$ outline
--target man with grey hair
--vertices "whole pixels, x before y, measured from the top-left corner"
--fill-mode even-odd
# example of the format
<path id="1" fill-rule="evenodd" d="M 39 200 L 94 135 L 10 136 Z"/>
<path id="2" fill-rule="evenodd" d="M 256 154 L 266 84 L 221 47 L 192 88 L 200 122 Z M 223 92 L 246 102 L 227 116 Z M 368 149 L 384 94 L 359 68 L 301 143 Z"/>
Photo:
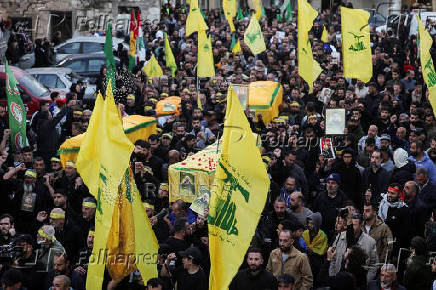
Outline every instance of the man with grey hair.
<path id="1" fill-rule="evenodd" d="M 370 281 L 368 284 L 368 290 L 392 289 L 400 290 L 406 290 L 406 288 L 398 283 L 397 278 L 396 271 L 397 273 L 396 267 L 392 264 L 384 264 L 381 268 L 380 276 L 381 277 L 376 280 Z"/>
<path id="2" fill-rule="evenodd" d="M 366 139 L 371 137 L 375 139 L 375 144 L 377 148 L 380 148 L 381 146 L 381 141 L 379 136 L 378 135 L 378 127 L 375 125 L 371 125 L 368 130 L 367 136 L 364 136 L 359 140 L 358 145 L 358 152 L 360 153 L 364 151 L 365 147 L 365 143 Z"/>
<path id="3" fill-rule="evenodd" d="M 55 253 L 65 253 L 65 250 L 61 243 L 56 239 L 55 234 L 55 230 L 54 226 L 50 225 L 44 225 L 37 231 L 37 243 L 39 247 L 37 254 L 38 264 L 42 267 L 39 270 L 47 271 L 53 269 L 53 258 Z"/>
<path id="4" fill-rule="evenodd" d="M 290 203 L 289 208 L 291 214 L 296 217 L 296 218 L 301 224 L 305 226 L 307 221 L 307 217 L 312 214 L 312 211 L 306 207 L 303 206 L 303 194 L 299 191 L 294 191 L 294 192 L 290 194 Z"/>
<path id="5" fill-rule="evenodd" d="M 68 276 L 64 275 L 59 275 L 55 277 L 54 276 L 52 287 L 51 289 L 54 290 L 66 290 L 70 289 L 71 281 L 71 280 Z"/>

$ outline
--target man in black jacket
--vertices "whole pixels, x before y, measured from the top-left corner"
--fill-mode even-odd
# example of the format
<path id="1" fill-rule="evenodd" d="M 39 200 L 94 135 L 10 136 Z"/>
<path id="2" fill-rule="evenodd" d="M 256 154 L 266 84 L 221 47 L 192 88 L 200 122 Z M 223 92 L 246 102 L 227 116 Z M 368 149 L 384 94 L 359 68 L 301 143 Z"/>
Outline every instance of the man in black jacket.
<path id="1" fill-rule="evenodd" d="M 344 208 L 349 201 L 348 197 L 339 189 L 341 182 L 339 175 L 336 173 L 332 173 L 327 177 L 326 182 L 326 191 L 319 192 L 314 202 L 313 207 L 313 212 L 320 212 L 322 217 L 322 223 L 321 228 L 329 237 L 329 239 L 332 238 L 331 234 L 334 233 L 336 219 L 337 213 L 337 209 Z"/>
<path id="2" fill-rule="evenodd" d="M 423 201 L 418 198 L 418 194 L 419 188 L 415 181 L 407 181 L 404 186 L 404 192 L 405 198 L 404 200 L 407 205 L 409 209 L 409 218 L 413 227 L 412 236 L 424 236 L 424 232 L 425 224 L 429 217 L 429 210 L 427 206 Z"/>
<path id="3" fill-rule="evenodd" d="M 381 158 L 381 154 L 379 150 L 375 150 L 371 156 L 370 167 L 365 169 L 362 175 L 363 194 L 363 198 L 368 202 L 374 203 L 378 203 L 381 199 L 381 194 L 385 192 L 387 188 L 389 181 L 389 173 L 385 169 L 381 167 L 382 160 Z"/>
<path id="4" fill-rule="evenodd" d="M 331 171 L 338 173 L 342 182 L 341 187 L 342 189 L 358 208 L 362 208 L 362 201 L 360 189 L 361 187 L 361 175 L 359 170 L 355 164 L 355 152 L 350 148 L 348 148 L 343 151 L 342 157 L 342 161 Z"/>
<path id="5" fill-rule="evenodd" d="M 57 132 L 55 128 L 65 115 L 72 110 L 71 106 L 75 105 L 75 101 L 71 100 L 55 117 L 52 117 L 49 111 L 43 111 L 39 112 L 36 120 L 37 146 L 39 154 L 44 160 L 47 167 L 50 165 L 50 157 L 56 156 L 59 143 L 59 137 Z"/>
<path id="6" fill-rule="evenodd" d="M 276 198 L 273 205 L 274 210 L 269 212 L 263 217 L 262 216 L 261 221 L 259 224 L 259 229 L 260 235 L 263 240 L 260 242 L 265 246 L 261 248 L 265 249 L 265 253 L 269 253 L 272 249 L 272 243 L 277 234 L 278 225 L 284 220 L 290 220 L 294 224 L 299 223 L 297 219 L 290 212 L 286 211 L 286 203 L 282 196 Z"/>
<path id="7" fill-rule="evenodd" d="M 410 239 L 411 227 L 409 215 L 409 209 L 405 204 L 400 198 L 401 192 L 399 183 L 393 183 L 388 187 L 387 194 L 382 194 L 382 199 L 379 206 L 379 210 L 378 214 L 382 221 L 386 223 L 389 227 L 392 233 L 395 242 L 393 246 L 393 256 L 397 255 L 400 248 L 408 248 Z"/>
<path id="8" fill-rule="evenodd" d="M 428 173 L 426 169 L 424 168 L 418 168 L 416 171 L 416 180 L 419 187 L 419 191 L 418 198 L 424 202 L 424 204 L 426 204 L 429 209 L 435 208 L 436 206 L 436 185 L 433 184 L 429 179 Z"/>
<path id="9" fill-rule="evenodd" d="M 74 225 L 71 221 L 67 220 L 65 216 L 65 211 L 60 208 L 54 208 L 50 214 L 50 223 L 54 226 L 55 230 L 55 236 L 58 241 L 63 245 L 68 256 L 74 260 L 78 259 L 79 251 L 81 247 L 85 246 L 85 241 L 82 237 L 81 232 L 78 226 Z"/>
<path id="10" fill-rule="evenodd" d="M 248 269 L 241 270 L 236 274 L 229 286 L 229 290 L 249 289 L 252 290 L 277 289 L 277 281 L 271 272 L 266 271 L 262 266 L 264 261 L 262 255 L 261 250 L 256 248 L 250 248 L 247 253 L 247 257 L 246 261 L 248 265 Z"/>

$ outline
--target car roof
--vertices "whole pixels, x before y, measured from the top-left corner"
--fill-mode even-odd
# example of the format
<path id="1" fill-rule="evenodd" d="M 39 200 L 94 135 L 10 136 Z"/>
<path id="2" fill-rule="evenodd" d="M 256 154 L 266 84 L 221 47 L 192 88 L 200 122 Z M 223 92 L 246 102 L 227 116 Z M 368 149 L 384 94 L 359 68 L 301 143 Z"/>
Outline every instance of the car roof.
<path id="1" fill-rule="evenodd" d="M 17 67 L 13 66 L 9 66 L 9 67 L 14 74 L 15 78 L 18 79 L 22 78 L 26 73 L 25 71 Z M 5 73 L 5 67 L 4 65 L 0 65 L 0 73 Z"/>
<path id="2" fill-rule="evenodd" d="M 26 69 L 25 71 L 31 74 L 59 74 L 68 74 L 72 72 L 72 69 L 70 68 L 56 67 L 40 67 L 38 68 L 34 68 Z"/>
<path id="3" fill-rule="evenodd" d="M 106 57 L 104 53 L 92 53 L 88 54 L 79 54 L 71 55 L 67 56 L 64 60 L 71 60 L 88 59 L 106 59 Z M 118 57 L 114 57 L 115 60 L 119 61 L 119 59 Z"/>
<path id="4" fill-rule="evenodd" d="M 106 37 L 92 37 L 81 36 L 77 37 L 74 37 L 70 39 L 69 39 L 62 43 L 56 46 L 55 49 L 67 43 L 82 42 L 88 42 L 101 43 L 105 43 Z M 114 37 L 112 39 L 113 44 L 123 43 L 123 39 Z"/>
<path id="5" fill-rule="evenodd" d="M 104 53 L 92 53 L 88 54 L 75 54 L 67 56 L 65 59 L 77 60 L 78 59 L 87 59 L 91 58 L 98 59 L 105 59 L 106 57 Z"/>

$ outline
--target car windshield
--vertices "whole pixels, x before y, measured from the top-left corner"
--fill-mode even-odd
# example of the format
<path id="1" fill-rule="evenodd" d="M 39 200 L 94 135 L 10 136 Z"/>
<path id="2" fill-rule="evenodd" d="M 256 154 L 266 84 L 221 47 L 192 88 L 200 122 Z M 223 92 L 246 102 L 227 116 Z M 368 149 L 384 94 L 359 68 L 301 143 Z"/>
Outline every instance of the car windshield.
<path id="1" fill-rule="evenodd" d="M 30 91 L 32 95 L 39 97 L 49 94 L 49 91 L 33 77 L 29 75 L 25 75 L 19 80 L 20 84 Z"/>

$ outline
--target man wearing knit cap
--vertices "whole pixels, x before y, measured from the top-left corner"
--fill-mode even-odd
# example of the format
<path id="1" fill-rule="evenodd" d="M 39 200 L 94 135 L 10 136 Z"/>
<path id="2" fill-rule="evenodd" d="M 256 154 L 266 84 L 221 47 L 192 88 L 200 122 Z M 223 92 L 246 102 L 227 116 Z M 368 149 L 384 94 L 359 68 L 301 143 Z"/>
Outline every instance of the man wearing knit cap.
<path id="1" fill-rule="evenodd" d="M 65 253 L 65 250 L 61 243 L 56 239 L 55 234 L 55 228 L 51 225 L 44 225 L 38 230 L 37 237 L 37 243 L 40 248 L 37 254 L 38 263 L 40 263 L 40 270 L 47 271 L 53 269 L 53 257 L 55 252 L 60 253 Z"/>
<path id="2" fill-rule="evenodd" d="M 60 160 L 59 157 L 53 157 L 50 159 L 51 169 L 54 172 L 58 172 L 62 170 L 62 165 Z"/>
<path id="3" fill-rule="evenodd" d="M 37 229 L 36 223 L 36 218 L 39 213 L 47 213 L 52 204 L 51 197 L 47 187 L 43 184 L 36 182 L 37 175 L 34 170 L 26 169 L 24 176 L 24 182 L 14 179 L 8 173 L 13 173 L 22 169 L 17 167 L 9 172 L 3 176 L 4 181 L 15 194 L 10 201 L 10 206 L 9 211 L 16 219 L 16 226 L 17 232 L 31 233 L 35 233 Z"/>
<path id="4" fill-rule="evenodd" d="M 63 245 L 69 258 L 74 261 L 79 252 L 78 251 L 83 242 L 81 239 L 81 232 L 79 227 L 73 224 L 70 220 L 66 219 L 66 214 L 64 210 L 60 208 L 54 208 L 51 212 L 49 217 L 50 224 L 54 226 L 55 230 L 55 236 L 58 241 Z"/>
<path id="5" fill-rule="evenodd" d="M 327 177 L 326 182 L 326 190 L 318 194 L 313 204 L 313 211 L 321 213 L 322 219 L 322 224 L 320 228 L 331 238 L 334 233 L 335 224 L 337 215 L 336 210 L 338 208 L 344 208 L 349 201 L 349 199 L 343 191 L 339 189 L 341 182 L 339 174 L 333 173 Z"/>
<path id="6" fill-rule="evenodd" d="M 88 189 L 84 184 L 82 179 L 77 171 L 75 162 L 71 161 L 67 161 L 63 173 L 55 182 L 55 188 L 64 188 L 69 199 L 69 203 L 76 213 L 81 213 L 81 208 L 83 198 L 91 196 Z"/>
<path id="7" fill-rule="evenodd" d="M 92 197 L 87 197 L 83 199 L 82 206 L 82 215 L 79 220 L 78 223 L 84 239 L 88 233 L 90 228 L 95 226 L 95 214 L 97 206 L 97 201 Z"/>

